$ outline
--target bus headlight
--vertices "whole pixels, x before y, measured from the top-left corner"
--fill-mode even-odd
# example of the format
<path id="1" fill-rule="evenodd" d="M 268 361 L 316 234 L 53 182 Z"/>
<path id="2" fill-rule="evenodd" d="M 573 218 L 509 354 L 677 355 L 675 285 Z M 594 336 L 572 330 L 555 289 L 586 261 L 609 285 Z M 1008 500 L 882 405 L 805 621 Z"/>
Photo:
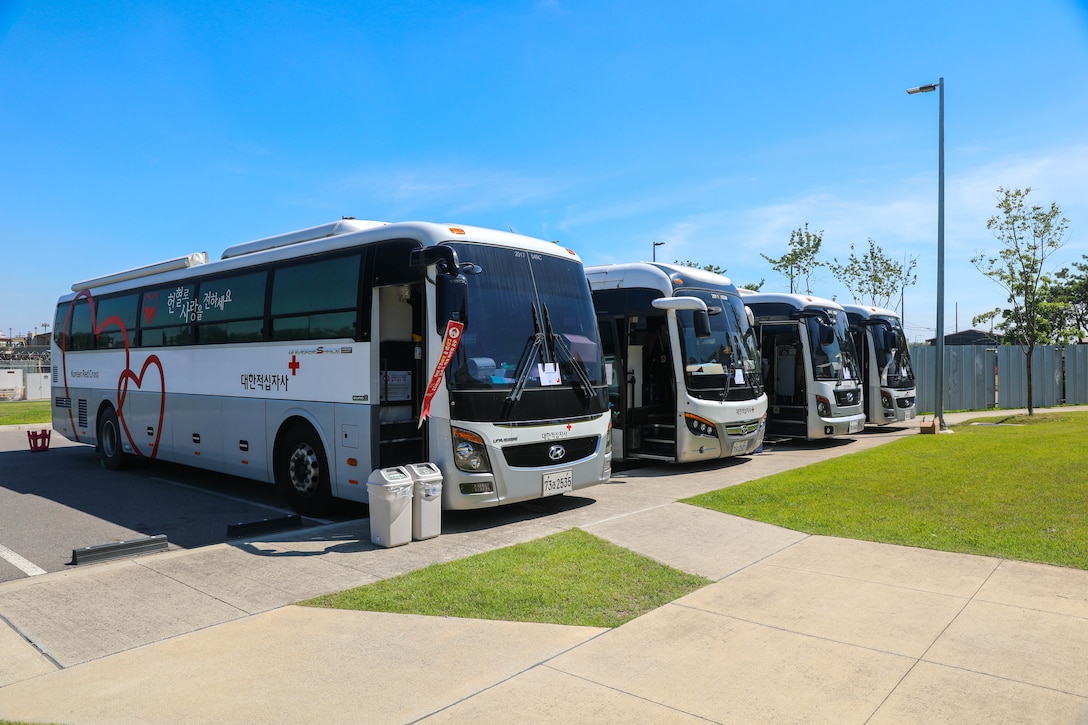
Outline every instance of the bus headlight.
<path id="1" fill-rule="evenodd" d="M 685 413 L 685 420 L 688 430 L 695 435 L 717 438 L 718 434 L 717 427 L 713 422 L 699 416 L 689 413 Z"/>
<path id="2" fill-rule="evenodd" d="M 894 405 L 893 400 L 891 394 L 885 391 L 881 391 L 881 399 L 883 408 L 888 409 L 894 409 Z"/>
<path id="3" fill-rule="evenodd" d="M 611 416 L 609 414 L 609 420 L 606 432 L 605 431 L 604 451 L 606 455 L 610 455 L 612 451 L 612 434 L 613 426 Z"/>
<path id="4" fill-rule="evenodd" d="M 831 406 L 829 400 L 822 396 L 816 395 L 817 405 L 817 410 L 818 416 L 826 418 L 831 416 Z"/>
<path id="5" fill-rule="evenodd" d="M 460 429 L 452 428 L 452 440 L 455 465 L 459 470 L 470 473 L 484 473 L 491 472 L 491 467 L 484 443 L 482 438 L 474 433 Z"/>

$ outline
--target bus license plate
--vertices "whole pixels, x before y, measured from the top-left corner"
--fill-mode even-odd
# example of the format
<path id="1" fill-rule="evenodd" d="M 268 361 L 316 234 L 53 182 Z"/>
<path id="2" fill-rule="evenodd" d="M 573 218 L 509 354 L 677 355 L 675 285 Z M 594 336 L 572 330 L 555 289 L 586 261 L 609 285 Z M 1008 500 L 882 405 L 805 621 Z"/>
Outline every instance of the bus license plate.
<path id="1" fill-rule="evenodd" d="M 548 496 L 560 494 L 573 491 L 573 469 L 566 470 L 543 474 L 542 496 Z"/>
<path id="2" fill-rule="evenodd" d="M 861 431 L 863 425 L 862 421 L 851 421 L 849 424 L 849 433 L 856 433 Z"/>
<path id="3" fill-rule="evenodd" d="M 748 451 L 749 441 L 736 441 L 732 443 L 732 448 L 731 452 L 733 456 L 744 455 Z"/>

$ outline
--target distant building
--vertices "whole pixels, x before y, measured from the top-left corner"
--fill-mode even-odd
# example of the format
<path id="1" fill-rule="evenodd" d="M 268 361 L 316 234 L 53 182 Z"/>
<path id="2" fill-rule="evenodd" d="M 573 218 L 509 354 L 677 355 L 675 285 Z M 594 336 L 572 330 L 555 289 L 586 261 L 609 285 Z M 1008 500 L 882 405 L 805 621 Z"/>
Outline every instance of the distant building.
<path id="1" fill-rule="evenodd" d="M 1001 344 L 1002 335 L 975 329 L 972 329 L 944 335 L 944 344 L 947 346 L 979 345 L 996 346 Z M 935 345 L 937 338 L 930 338 L 925 341 L 929 345 Z"/>

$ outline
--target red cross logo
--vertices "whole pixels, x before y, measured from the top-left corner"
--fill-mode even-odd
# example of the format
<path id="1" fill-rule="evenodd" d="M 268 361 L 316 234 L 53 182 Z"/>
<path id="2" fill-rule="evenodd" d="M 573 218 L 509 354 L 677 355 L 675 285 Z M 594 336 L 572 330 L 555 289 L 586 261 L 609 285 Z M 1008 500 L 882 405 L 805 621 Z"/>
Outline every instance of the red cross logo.
<path id="1" fill-rule="evenodd" d="M 572 429 L 572 425 L 568 423 L 566 427 L 568 431 L 568 432 Z"/>
<path id="2" fill-rule="evenodd" d="M 295 355 L 292 355 L 291 360 L 288 365 L 291 371 L 291 375 L 295 376 L 300 366 L 300 364 L 297 360 Z"/>

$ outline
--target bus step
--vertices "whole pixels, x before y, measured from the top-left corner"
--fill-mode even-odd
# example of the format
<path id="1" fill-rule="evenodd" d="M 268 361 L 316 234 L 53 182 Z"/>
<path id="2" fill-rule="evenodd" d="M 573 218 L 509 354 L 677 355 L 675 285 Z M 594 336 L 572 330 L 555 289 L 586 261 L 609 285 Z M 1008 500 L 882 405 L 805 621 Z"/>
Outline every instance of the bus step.
<path id="1" fill-rule="evenodd" d="M 673 456 L 651 454 L 649 453 L 630 453 L 627 458 L 633 459 L 659 461 L 664 462 L 671 462 L 675 460 Z"/>

